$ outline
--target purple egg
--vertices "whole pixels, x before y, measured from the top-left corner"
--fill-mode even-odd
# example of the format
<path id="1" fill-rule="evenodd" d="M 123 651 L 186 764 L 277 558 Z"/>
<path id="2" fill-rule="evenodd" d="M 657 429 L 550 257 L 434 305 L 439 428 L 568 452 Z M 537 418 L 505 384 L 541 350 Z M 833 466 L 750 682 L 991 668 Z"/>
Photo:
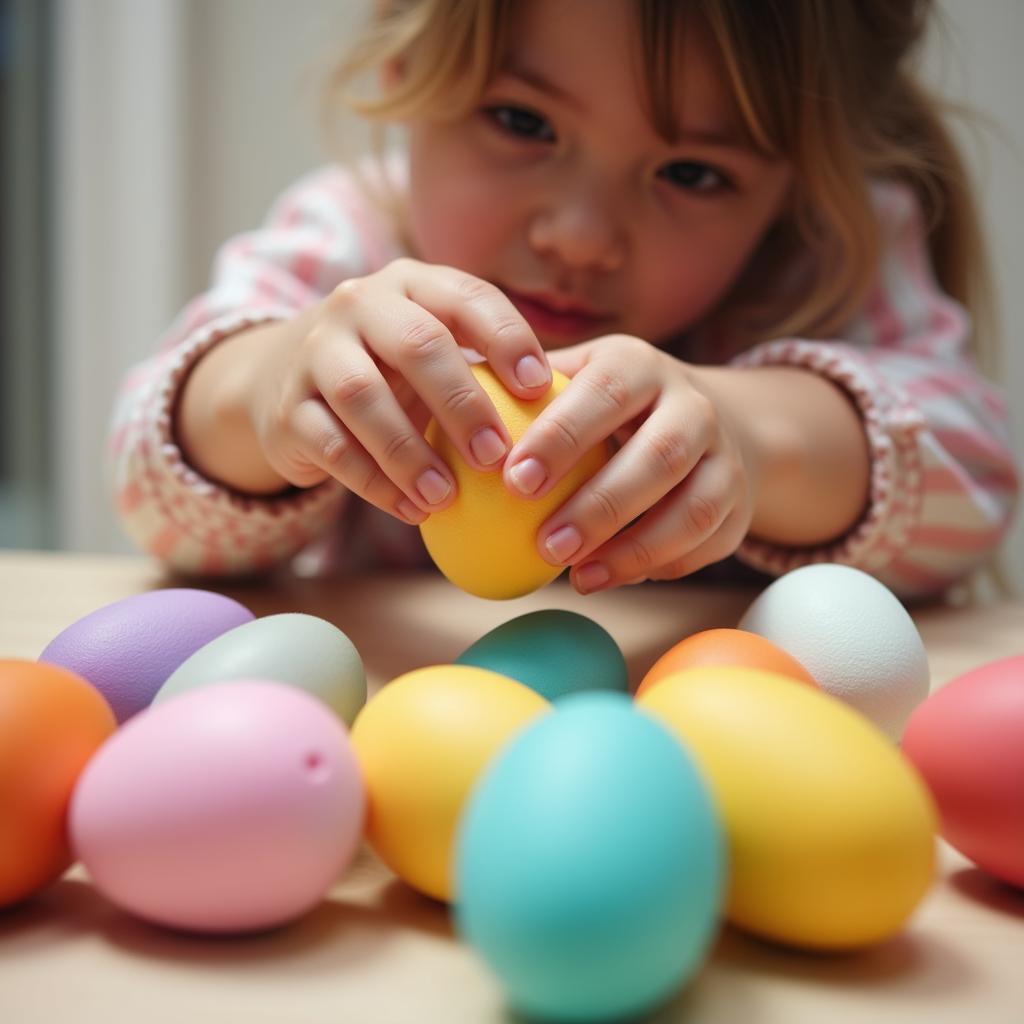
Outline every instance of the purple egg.
<path id="1" fill-rule="evenodd" d="M 107 700 L 120 724 L 148 706 L 169 675 L 198 649 L 229 630 L 255 619 L 251 611 L 235 600 L 214 592 L 187 588 L 170 588 L 143 593 L 109 604 L 74 622 L 53 639 L 37 660 L 66 667 L 91 683 Z"/>

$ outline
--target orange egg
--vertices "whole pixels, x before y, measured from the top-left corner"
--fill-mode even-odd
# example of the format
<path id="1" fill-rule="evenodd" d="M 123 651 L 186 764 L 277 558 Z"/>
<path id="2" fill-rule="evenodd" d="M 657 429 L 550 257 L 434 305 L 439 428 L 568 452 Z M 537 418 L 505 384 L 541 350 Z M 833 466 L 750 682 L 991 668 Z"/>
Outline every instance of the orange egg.
<path id="1" fill-rule="evenodd" d="M 79 774 L 98 747 L 116 730 L 114 713 L 99 692 L 78 675 L 55 665 L 13 659 L 0 661 L 0 837 L 0 908 L 20 901 L 57 879 L 72 862 L 66 827 L 67 807 Z"/>
<path id="2" fill-rule="evenodd" d="M 816 681 L 797 660 L 765 638 L 757 634 L 737 629 L 717 628 L 696 633 L 680 641 L 661 656 L 646 674 L 636 690 L 637 698 L 659 680 L 672 673 L 691 667 L 715 665 L 739 666 L 776 672 L 817 687 Z"/>

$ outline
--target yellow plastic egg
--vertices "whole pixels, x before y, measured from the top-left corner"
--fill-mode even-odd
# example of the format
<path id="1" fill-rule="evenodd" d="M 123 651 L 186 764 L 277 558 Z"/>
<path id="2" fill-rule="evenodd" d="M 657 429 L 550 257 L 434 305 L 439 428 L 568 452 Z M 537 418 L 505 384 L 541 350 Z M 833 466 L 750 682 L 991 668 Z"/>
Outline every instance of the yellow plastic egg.
<path id="1" fill-rule="evenodd" d="M 696 667 L 670 675 L 639 697 L 636 704 L 665 723 L 689 749 L 708 779 L 728 836 L 732 874 L 727 914 L 733 924 L 776 942 L 814 949 L 851 949 L 876 943 L 898 932 L 925 894 L 934 876 L 936 812 L 921 777 L 879 729 L 839 700 L 775 673 L 745 667 Z"/>
<path id="2" fill-rule="evenodd" d="M 462 589 L 477 596 L 494 599 L 509 599 L 529 593 L 554 580 L 563 569 L 546 563 L 537 549 L 537 531 L 547 518 L 607 462 L 608 448 L 603 443 L 588 451 L 566 477 L 546 495 L 536 500 L 516 496 L 505 486 L 500 469 L 479 472 L 468 465 L 434 420 L 425 432 L 428 441 L 452 469 L 459 492 L 451 507 L 433 514 L 419 526 L 423 540 L 434 562 L 447 578 Z M 486 363 L 470 367 L 493 403 L 515 444 L 542 410 L 569 384 L 568 378 L 554 370 L 552 388 L 541 398 L 527 402 L 512 396 Z"/>
<path id="3" fill-rule="evenodd" d="M 519 729 L 550 708 L 549 702 L 524 684 L 485 669 L 460 665 L 437 665 L 414 670 L 391 681 L 364 706 L 353 726 L 351 738 L 369 796 L 365 837 L 383 861 L 404 881 L 427 895 L 446 902 L 451 897 L 452 850 L 459 817 L 468 794 L 489 761 Z"/>

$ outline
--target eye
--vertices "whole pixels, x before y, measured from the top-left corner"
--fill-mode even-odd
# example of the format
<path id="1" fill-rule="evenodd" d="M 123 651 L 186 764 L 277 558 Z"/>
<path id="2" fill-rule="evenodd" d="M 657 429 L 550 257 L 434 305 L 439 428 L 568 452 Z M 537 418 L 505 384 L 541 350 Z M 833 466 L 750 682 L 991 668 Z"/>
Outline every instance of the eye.
<path id="1" fill-rule="evenodd" d="M 527 109 L 509 105 L 495 105 L 485 109 L 484 113 L 501 131 L 509 135 L 531 141 L 550 142 L 556 140 L 553 131 L 545 118 Z"/>
<path id="2" fill-rule="evenodd" d="M 726 174 L 714 166 L 696 161 L 677 161 L 665 166 L 658 175 L 683 190 L 701 193 L 712 193 L 733 188 L 733 182 Z"/>

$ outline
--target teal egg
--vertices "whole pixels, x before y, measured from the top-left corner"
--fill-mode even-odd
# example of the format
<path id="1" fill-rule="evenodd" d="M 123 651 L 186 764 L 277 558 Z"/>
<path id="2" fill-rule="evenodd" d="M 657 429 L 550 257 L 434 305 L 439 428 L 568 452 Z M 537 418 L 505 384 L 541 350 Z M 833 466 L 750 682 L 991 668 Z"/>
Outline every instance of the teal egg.
<path id="1" fill-rule="evenodd" d="M 663 726 L 617 694 L 596 693 L 568 696 L 550 713 L 524 729 L 497 755 L 474 788 L 458 826 L 454 872 L 455 922 L 460 935 L 484 957 L 502 982 L 513 1009 L 528 1015 L 568 1021 L 598 1021 L 639 1014 L 667 1000 L 702 964 L 722 915 L 726 868 L 722 831 L 710 793 L 689 754 Z"/>
<path id="2" fill-rule="evenodd" d="M 359 653 L 347 635 L 335 625 L 319 617 L 302 613 L 284 613 L 257 618 L 226 632 L 197 650 L 170 675 L 158 691 L 153 704 L 158 704 L 177 695 L 217 682 L 252 678 L 269 679 L 304 689 L 327 704 L 346 725 L 350 726 L 368 697 L 365 670 Z"/>
<path id="3" fill-rule="evenodd" d="M 624 656 L 615 641 L 605 629 L 584 615 L 565 610 L 550 609 L 528 613 L 503 623 L 477 640 L 456 659 L 456 663 L 481 667 L 516 679 L 552 701 L 571 693 L 587 690 L 609 690 L 624 693 L 628 692 L 628 675 Z"/>

